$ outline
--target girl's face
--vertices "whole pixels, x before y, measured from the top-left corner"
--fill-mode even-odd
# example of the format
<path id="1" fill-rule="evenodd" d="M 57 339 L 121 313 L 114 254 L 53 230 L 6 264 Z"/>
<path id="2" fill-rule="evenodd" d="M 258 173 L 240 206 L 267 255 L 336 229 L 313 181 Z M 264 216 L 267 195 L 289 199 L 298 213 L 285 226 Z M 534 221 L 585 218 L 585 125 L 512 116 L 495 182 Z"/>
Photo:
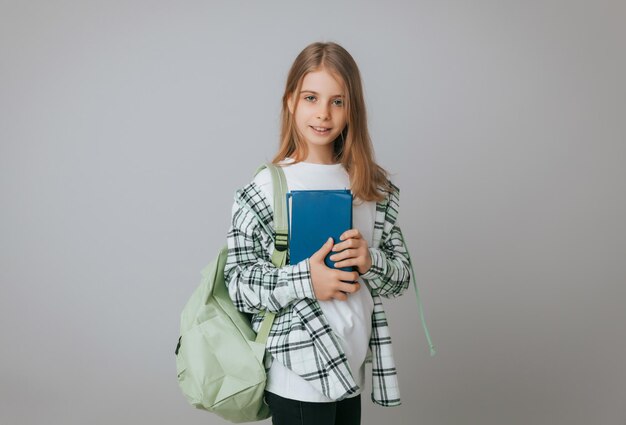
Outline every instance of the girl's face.
<path id="1" fill-rule="evenodd" d="M 345 93 L 342 84 L 331 74 L 324 70 L 307 73 L 302 81 L 302 89 L 298 99 L 295 114 L 295 122 L 298 129 L 305 139 L 311 155 L 318 159 L 322 159 L 328 161 L 332 160 L 333 147 L 332 143 L 339 135 L 346 125 L 347 121 L 347 115 L 344 103 Z M 291 96 L 288 103 L 290 112 L 294 113 L 294 104 Z"/>

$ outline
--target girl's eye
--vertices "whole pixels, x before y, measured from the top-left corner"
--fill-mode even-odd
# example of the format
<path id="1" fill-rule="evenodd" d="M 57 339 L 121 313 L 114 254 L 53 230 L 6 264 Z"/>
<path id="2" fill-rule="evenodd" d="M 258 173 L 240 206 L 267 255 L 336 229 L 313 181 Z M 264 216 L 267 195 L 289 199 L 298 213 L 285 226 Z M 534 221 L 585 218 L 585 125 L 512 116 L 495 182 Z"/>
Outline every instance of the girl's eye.
<path id="1" fill-rule="evenodd" d="M 335 105 L 339 106 L 343 106 L 344 104 L 343 100 L 341 99 L 335 99 Z M 304 97 L 305 100 L 309 101 L 309 98 L 310 99 L 315 99 L 317 98 L 313 95 L 309 95 Z M 311 101 L 313 101 L 314 100 L 310 100 Z"/>

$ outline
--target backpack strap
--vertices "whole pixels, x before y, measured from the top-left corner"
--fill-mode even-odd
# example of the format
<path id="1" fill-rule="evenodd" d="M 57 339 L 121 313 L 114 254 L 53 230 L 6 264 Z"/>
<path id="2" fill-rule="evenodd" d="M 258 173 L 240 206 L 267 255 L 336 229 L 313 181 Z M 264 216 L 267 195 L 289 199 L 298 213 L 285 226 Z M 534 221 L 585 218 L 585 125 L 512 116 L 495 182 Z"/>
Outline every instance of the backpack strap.
<path id="1" fill-rule="evenodd" d="M 272 261 L 276 267 L 280 267 L 286 264 L 286 259 L 288 244 L 288 225 L 286 207 L 287 182 L 282 168 L 271 163 L 267 163 L 260 166 L 256 171 L 255 175 L 265 168 L 270 171 L 273 185 L 273 207 L 274 215 L 273 219 L 276 238 L 274 240 L 275 248 L 272 258 Z"/>
<path id="2" fill-rule="evenodd" d="M 412 274 L 411 277 L 413 281 L 414 286 L 421 320 L 429 346 L 430 352 L 431 357 L 435 355 L 437 351 L 431 340 L 425 321 L 424 317 L 423 308 L 419 294 L 418 288 L 417 286 L 417 282 L 415 278 L 415 273 L 408 249 L 407 250 L 407 254 Z"/>
<path id="3" fill-rule="evenodd" d="M 273 220 L 276 237 L 274 239 L 274 250 L 272 256 L 272 263 L 277 267 L 281 267 L 286 264 L 288 245 L 288 230 L 286 204 L 287 182 L 282 168 L 271 163 L 264 163 L 256 170 L 255 176 L 266 167 L 270 171 L 273 185 L 273 209 L 274 213 Z M 256 341 L 265 345 L 276 314 L 266 310 L 263 316 L 265 316 L 257 334 Z"/>

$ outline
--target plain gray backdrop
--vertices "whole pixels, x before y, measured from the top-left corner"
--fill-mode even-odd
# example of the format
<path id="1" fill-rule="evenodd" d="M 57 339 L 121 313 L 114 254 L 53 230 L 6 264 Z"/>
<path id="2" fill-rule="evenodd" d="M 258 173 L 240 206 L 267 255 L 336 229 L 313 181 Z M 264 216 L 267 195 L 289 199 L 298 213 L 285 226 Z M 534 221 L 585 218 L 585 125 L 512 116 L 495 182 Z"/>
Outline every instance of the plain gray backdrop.
<path id="1" fill-rule="evenodd" d="M 188 405 L 177 385 L 174 353 L 182 307 L 200 280 L 200 271 L 225 243 L 234 191 L 250 181 L 257 166 L 272 158 L 278 146 L 280 102 L 289 65 L 306 45 L 315 41 L 337 41 L 351 53 L 361 69 L 376 158 L 401 188 L 401 224 L 414 262 L 427 324 L 439 354 L 430 358 L 412 287 L 403 297 L 387 302 L 404 405 L 388 409 L 372 405 L 367 386 L 363 399 L 363 424 L 482 425 L 624 425 L 626 421 L 626 188 L 626 26 L 624 1 L 224 1 L 0 1 L 0 255 L 1 267 L 0 424 L 223 424 L 219 418 Z"/>

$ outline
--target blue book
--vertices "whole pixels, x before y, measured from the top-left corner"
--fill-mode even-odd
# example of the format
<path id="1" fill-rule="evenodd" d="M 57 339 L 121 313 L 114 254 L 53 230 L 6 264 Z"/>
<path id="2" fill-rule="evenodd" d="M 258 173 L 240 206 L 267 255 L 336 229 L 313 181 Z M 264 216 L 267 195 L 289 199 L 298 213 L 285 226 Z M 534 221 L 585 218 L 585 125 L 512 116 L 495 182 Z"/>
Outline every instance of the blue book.
<path id="1" fill-rule="evenodd" d="M 289 264 L 296 264 L 304 259 L 308 258 L 321 248 L 328 238 L 332 237 L 335 244 L 341 242 L 340 237 L 345 231 L 352 228 L 352 207 L 353 195 L 349 189 L 342 189 L 338 190 L 292 190 L 286 194 L 289 242 Z M 354 271 L 352 266 L 336 268 L 329 257 L 337 253 L 332 251 L 325 257 L 325 262 L 328 267 L 348 271 Z"/>

